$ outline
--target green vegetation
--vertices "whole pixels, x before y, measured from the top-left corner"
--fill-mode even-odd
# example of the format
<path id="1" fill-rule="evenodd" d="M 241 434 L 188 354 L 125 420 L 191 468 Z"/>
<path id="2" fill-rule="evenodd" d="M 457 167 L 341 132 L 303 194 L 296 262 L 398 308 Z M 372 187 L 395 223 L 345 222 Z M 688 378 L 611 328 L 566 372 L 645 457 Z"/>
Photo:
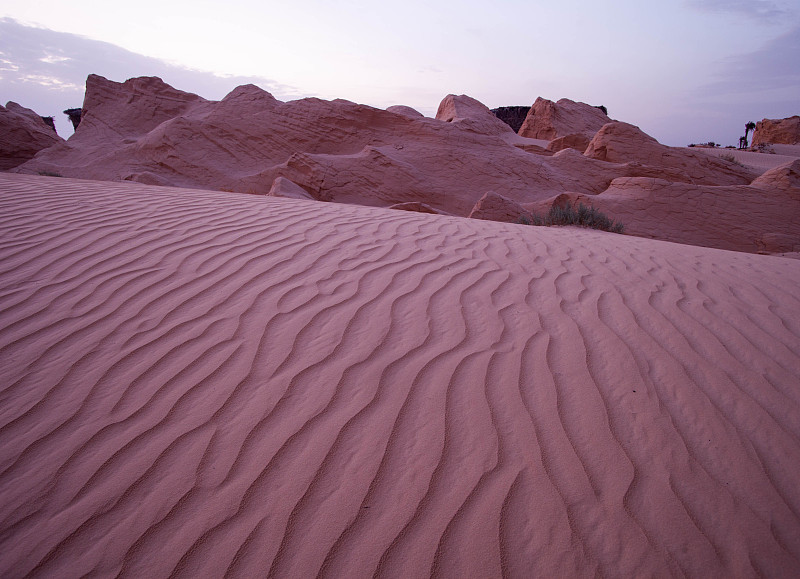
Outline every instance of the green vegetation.
<path id="1" fill-rule="evenodd" d="M 53 171 L 45 170 L 41 170 L 37 172 L 39 173 L 38 174 L 42 176 L 59 177 L 64 177 L 61 174 Z"/>
<path id="2" fill-rule="evenodd" d="M 534 213 L 520 217 L 517 223 L 528 225 L 542 225 L 546 226 L 561 225 L 573 225 L 601 230 L 616 233 L 623 233 L 624 225 L 614 221 L 593 206 L 586 207 L 583 203 L 579 203 L 576 209 L 570 202 L 561 207 L 553 205 L 547 215 L 543 218 Z"/>

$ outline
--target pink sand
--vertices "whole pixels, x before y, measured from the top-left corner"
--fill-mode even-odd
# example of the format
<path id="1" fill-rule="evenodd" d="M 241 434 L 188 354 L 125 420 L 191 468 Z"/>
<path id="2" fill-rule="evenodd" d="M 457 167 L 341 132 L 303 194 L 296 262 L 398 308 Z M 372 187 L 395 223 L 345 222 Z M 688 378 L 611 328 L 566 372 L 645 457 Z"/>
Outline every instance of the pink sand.
<path id="1" fill-rule="evenodd" d="M 717 157 L 732 157 L 738 162 L 755 169 L 762 173 L 768 170 L 790 162 L 800 157 L 800 146 L 796 145 L 787 145 L 777 144 L 771 146 L 774 153 L 763 153 L 744 150 L 717 148 L 694 147 L 691 150 L 700 152 Z"/>
<path id="2" fill-rule="evenodd" d="M 541 228 L 347 205 L 126 184 L 0 174 L 0 576 L 249 577 L 361 577 L 752 576 L 798 576 L 800 564 L 800 261 L 702 248 L 571 228 Z"/>

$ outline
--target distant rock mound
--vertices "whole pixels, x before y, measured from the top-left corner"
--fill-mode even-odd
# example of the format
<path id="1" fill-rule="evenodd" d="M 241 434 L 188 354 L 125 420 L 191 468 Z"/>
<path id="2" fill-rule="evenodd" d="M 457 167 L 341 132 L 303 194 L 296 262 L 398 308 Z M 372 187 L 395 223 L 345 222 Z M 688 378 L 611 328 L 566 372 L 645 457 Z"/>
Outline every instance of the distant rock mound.
<path id="1" fill-rule="evenodd" d="M 591 140 L 590 137 L 582 133 L 575 133 L 554 139 L 548 144 L 547 149 L 552 152 L 557 152 L 569 148 L 574 149 L 582 153 L 586 150 Z"/>
<path id="2" fill-rule="evenodd" d="M 56 171 L 69 177 L 105 180 L 127 180 L 152 184 L 227 190 L 268 195 L 277 177 L 284 177 L 318 200 L 388 207 L 401 203 L 422 203 L 449 214 L 467 216 L 479 198 L 488 190 L 497 190 L 516 202 L 527 202 L 570 189 L 588 193 L 602 190 L 610 175 L 574 178 L 542 163 L 545 156 L 531 155 L 508 141 L 518 138 L 508 126 L 493 115 L 486 106 L 471 97 L 450 95 L 441 102 L 438 120 L 423 117 L 406 106 L 386 111 L 342 100 L 301 99 L 284 103 L 253 84 L 239 87 L 217 103 L 173 88 L 156 78 L 145 77 L 117 83 L 92 74 L 88 80 L 83 119 L 74 136 L 34 162 L 19 168 L 19 172 Z"/>
<path id="3" fill-rule="evenodd" d="M 435 119 L 447 122 L 460 122 L 464 127 L 481 133 L 497 135 L 505 133 L 512 132 L 510 127 L 494 115 L 488 107 L 473 98 L 466 95 L 455 95 L 449 94 L 441 101 Z"/>
<path id="4" fill-rule="evenodd" d="M 753 186 L 713 186 L 674 182 L 656 178 L 622 177 L 612 181 L 608 189 L 597 196 L 573 196 L 573 200 L 593 205 L 613 219 L 624 224 L 626 234 L 648 237 L 679 243 L 746 252 L 786 252 L 800 246 L 800 189 L 764 189 Z"/>
<path id="5" fill-rule="evenodd" d="M 32 110 L 10 101 L 4 107 L 0 105 L 0 170 L 6 171 L 22 164 L 33 158 L 37 153 L 58 143 L 63 141 L 47 123 L 37 114 Z"/>
<path id="6" fill-rule="evenodd" d="M 515 133 L 518 133 L 531 107 L 527 106 L 506 106 L 493 109 L 490 111 L 498 118 L 510 126 Z"/>
<path id="7" fill-rule="evenodd" d="M 485 194 L 476 204 L 470 213 L 469 218 L 515 223 L 520 223 L 522 219 L 530 214 L 518 203 L 499 194 L 490 191 Z"/>
<path id="8" fill-rule="evenodd" d="M 732 185 L 749 184 L 758 175 L 753 170 L 719 158 L 682 148 L 665 146 L 633 125 L 621 122 L 612 122 L 603 126 L 592 139 L 585 151 L 584 155 L 590 158 L 615 163 L 638 163 L 649 166 L 662 168 L 665 173 L 661 176 L 673 182 L 685 182 L 700 185 Z"/>
<path id="9" fill-rule="evenodd" d="M 519 135 L 530 138 L 550 140 L 578 133 L 583 134 L 590 138 L 604 125 L 612 121 L 599 107 L 566 99 L 561 99 L 555 102 L 538 97 L 530 109 L 519 131 Z"/>
<path id="10" fill-rule="evenodd" d="M 87 79 L 86 94 L 82 109 L 81 120 L 75 134 L 81 141 L 94 140 L 108 141 L 136 137 L 146 134 L 165 122 L 185 114 L 195 107 L 209 102 L 198 95 L 178 90 L 165 83 L 159 77 L 141 77 L 130 79 L 122 83 L 117 83 L 97 75 L 90 75 Z"/>
<path id="11" fill-rule="evenodd" d="M 800 116 L 795 115 L 784 119 L 764 119 L 756 123 L 756 126 L 752 141 L 752 146 L 757 146 L 763 144 L 786 144 L 791 145 L 800 144 Z"/>
<path id="12" fill-rule="evenodd" d="M 413 118 L 423 118 L 424 115 L 415 109 L 411 107 L 403 105 L 394 105 L 387 108 L 386 111 L 394 113 L 399 114 Z"/>
<path id="13" fill-rule="evenodd" d="M 278 197 L 309 200 L 315 200 L 312 196 L 307 193 L 304 189 L 288 179 L 284 177 L 277 177 L 274 181 L 268 195 L 274 197 Z"/>
<path id="14" fill-rule="evenodd" d="M 800 201 L 800 159 L 795 160 L 767 171 L 752 182 L 752 186 L 766 190 L 777 190 L 791 193 L 794 201 Z"/>

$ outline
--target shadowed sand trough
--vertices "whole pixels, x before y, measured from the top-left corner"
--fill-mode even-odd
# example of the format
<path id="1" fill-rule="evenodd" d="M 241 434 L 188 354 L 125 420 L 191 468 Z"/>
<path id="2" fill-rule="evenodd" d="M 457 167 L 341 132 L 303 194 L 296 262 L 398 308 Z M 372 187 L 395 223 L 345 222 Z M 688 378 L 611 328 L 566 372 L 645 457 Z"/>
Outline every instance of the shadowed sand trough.
<path id="1" fill-rule="evenodd" d="M 797 575 L 800 571 L 800 261 L 672 244 L 571 228 L 548 229 L 361 207 L 198 191 L 0 174 L 0 576 L 167 576 L 413 577 L 712 575 Z"/>

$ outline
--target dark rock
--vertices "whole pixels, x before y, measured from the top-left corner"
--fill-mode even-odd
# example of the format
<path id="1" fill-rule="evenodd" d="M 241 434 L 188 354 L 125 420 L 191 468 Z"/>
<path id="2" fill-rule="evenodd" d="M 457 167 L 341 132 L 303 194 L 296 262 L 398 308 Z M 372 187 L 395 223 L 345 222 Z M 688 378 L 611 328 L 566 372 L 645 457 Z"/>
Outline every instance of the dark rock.
<path id="1" fill-rule="evenodd" d="M 516 132 L 518 132 L 522 125 L 527 115 L 530 108 L 529 106 L 507 106 L 490 110 L 498 118 L 507 124 Z"/>
<path id="2" fill-rule="evenodd" d="M 42 121 L 48 126 L 49 126 L 55 133 L 56 129 L 54 122 L 54 117 L 50 116 L 41 116 Z"/>
<path id="3" fill-rule="evenodd" d="M 67 115 L 69 119 L 72 122 L 74 130 L 75 128 L 76 130 L 81 120 L 82 108 L 70 108 L 72 109 L 67 109 L 62 112 Z"/>

